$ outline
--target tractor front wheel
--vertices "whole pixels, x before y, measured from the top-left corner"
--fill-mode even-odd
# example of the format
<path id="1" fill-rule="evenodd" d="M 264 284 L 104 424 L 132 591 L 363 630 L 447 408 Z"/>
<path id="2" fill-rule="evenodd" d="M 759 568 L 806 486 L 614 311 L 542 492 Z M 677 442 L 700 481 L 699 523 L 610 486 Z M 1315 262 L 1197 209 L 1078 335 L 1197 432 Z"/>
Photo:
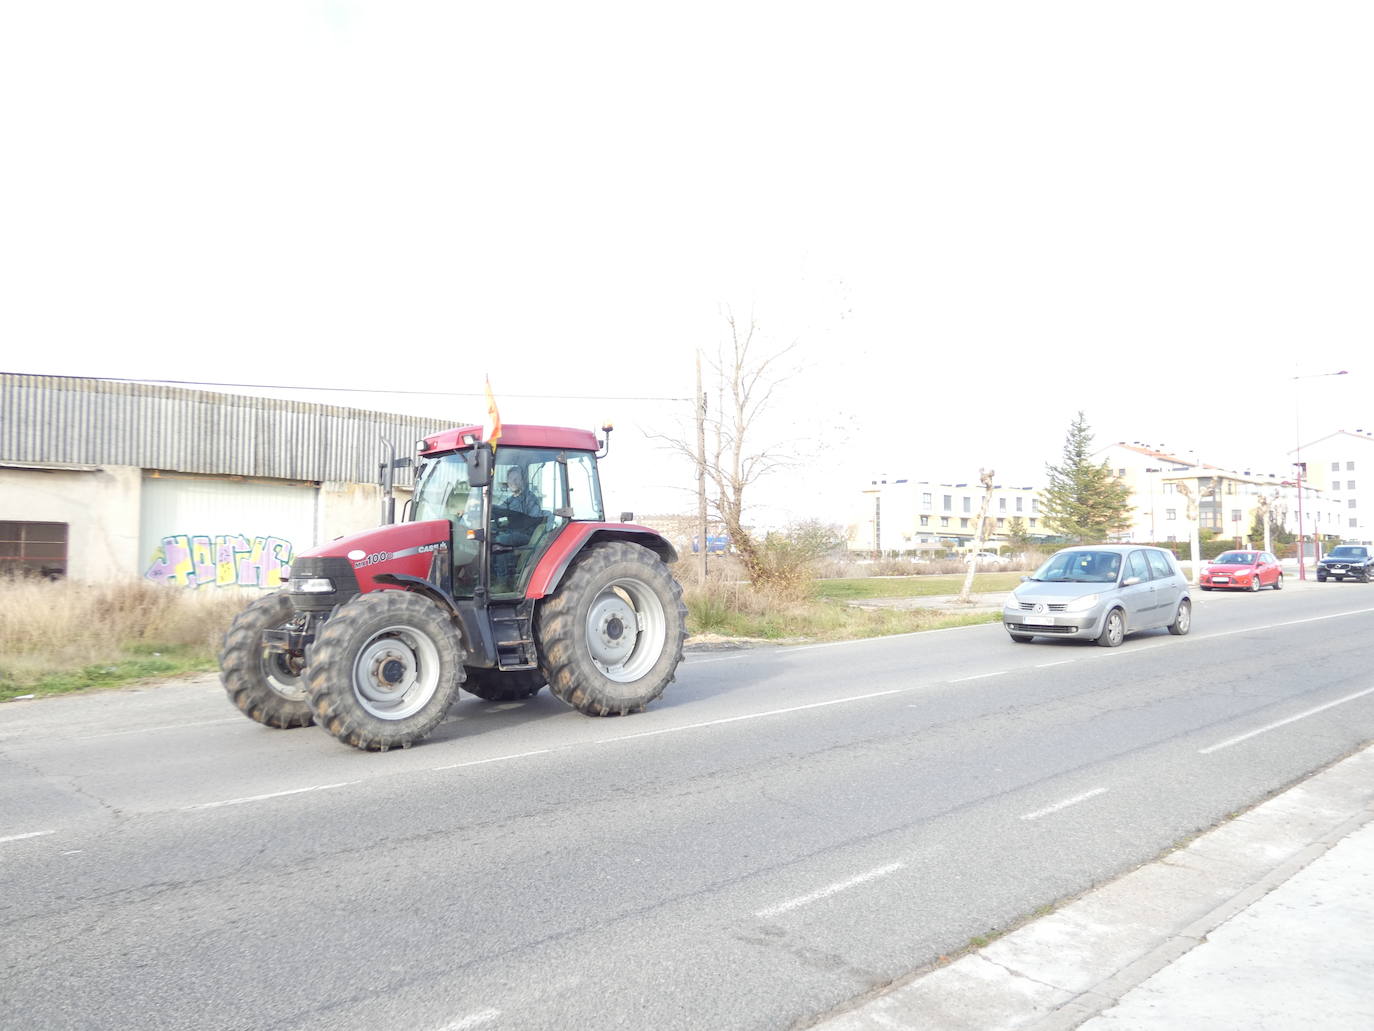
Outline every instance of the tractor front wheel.
<path id="1" fill-rule="evenodd" d="M 232 702 L 250 718 L 267 726 L 283 729 L 311 725 L 313 719 L 302 677 L 300 659 L 285 653 L 263 648 L 262 631 L 284 627 L 293 617 L 293 606 L 286 592 L 276 592 L 252 603 L 235 618 L 224 638 L 220 655 L 221 681 Z"/>
<path id="2" fill-rule="evenodd" d="M 543 601 L 536 615 L 536 631 L 542 670 L 553 694 L 585 714 L 597 716 L 620 715 L 642 711 L 674 678 L 686 634 L 686 610 L 679 585 L 656 555 L 642 547 L 624 542 L 605 542 L 591 545 L 579 558 L 553 596 Z"/>
<path id="3" fill-rule="evenodd" d="M 467 668 L 462 688 L 485 701 L 499 702 L 523 700 L 537 694 L 545 684 L 544 676 L 537 670 L 504 671 L 481 668 Z"/>
<path id="4" fill-rule="evenodd" d="M 429 734 L 443 718 L 462 684 L 464 654 L 455 624 L 436 602 L 420 594 L 386 589 L 361 595 L 342 606 L 325 624 L 310 649 L 305 681 L 316 722 L 338 739 L 358 749 L 381 751 L 394 747 L 407 747 Z"/>

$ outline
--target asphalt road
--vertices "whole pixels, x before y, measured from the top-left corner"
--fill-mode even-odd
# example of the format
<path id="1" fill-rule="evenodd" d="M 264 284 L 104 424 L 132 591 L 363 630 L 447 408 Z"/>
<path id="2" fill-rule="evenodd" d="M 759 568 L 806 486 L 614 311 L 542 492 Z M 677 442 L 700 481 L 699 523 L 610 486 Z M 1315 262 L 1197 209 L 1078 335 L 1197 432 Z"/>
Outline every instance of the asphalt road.
<path id="1" fill-rule="evenodd" d="M 843 644 L 691 655 L 662 701 L 635 718 L 589 720 L 544 694 L 524 703 L 490 705 L 467 696 L 424 745 L 379 756 L 352 751 L 316 729 L 270 731 L 235 713 L 212 677 L 152 688 L 0 706 L 0 1026 L 19 1028 L 412 1028 L 421 1031 L 521 1028 L 784 1028 L 805 1025 L 1045 906 L 1124 872 L 1374 739 L 1374 585 L 1292 583 L 1281 593 L 1197 596 L 1192 635 L 1142 634 L 1114 651 L 1062 640 L 1016 646 L 994 625 Z"/>

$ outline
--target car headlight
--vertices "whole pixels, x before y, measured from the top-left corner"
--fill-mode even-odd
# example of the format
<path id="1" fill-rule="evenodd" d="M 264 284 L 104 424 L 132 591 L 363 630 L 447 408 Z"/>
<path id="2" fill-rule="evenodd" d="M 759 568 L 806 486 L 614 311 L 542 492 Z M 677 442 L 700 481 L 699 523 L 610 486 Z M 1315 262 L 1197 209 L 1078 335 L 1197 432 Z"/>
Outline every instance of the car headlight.
<path id="1" fill-rule="evenodd" d="M 1065 611 L 1075 612 L 1080 611 L 1084 611 L 1093 607 L 1101 598 L 1101 594 L 1092 594 L 1069 600 L 1065 605 Z"/>
<path id="2" fill-rule="evenodd" d="M 289 588 L 291 593 L 319 594 L 332 593 L 336 590 L 334 582 L 328 578 L 310 578 L 299 580 L 289 580 Z"/>
<path id="3" fill-rule="evenodd" d="M 1008 597 L 1004 603 L 1004 609 L 1019 611 L 1021 610 L 1021 601 L 1013 594 Z"/>

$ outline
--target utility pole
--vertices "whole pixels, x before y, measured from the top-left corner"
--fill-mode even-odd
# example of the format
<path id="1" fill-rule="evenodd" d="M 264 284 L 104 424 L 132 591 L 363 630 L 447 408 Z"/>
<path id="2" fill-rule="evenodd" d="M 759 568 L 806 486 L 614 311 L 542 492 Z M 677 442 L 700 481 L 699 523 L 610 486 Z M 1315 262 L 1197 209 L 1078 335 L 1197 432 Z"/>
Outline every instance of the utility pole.
<path id="1" fill-rule="evenodd" d="M 708 561 L 706 474 L 705 425 L 707 397 L 702 388 L 701 354 L 699 348 L 696 353 L 696 410 L 698 510 L 699 568 L 702 585 L 706 584 Z"/>

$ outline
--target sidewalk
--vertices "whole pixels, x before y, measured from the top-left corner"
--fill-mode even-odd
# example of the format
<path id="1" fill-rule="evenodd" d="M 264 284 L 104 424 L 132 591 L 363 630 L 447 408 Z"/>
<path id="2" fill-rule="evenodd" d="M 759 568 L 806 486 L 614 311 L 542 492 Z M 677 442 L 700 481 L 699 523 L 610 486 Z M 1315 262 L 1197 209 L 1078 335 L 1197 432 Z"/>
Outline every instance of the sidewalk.
<path id="1" fill-rule="evenodd" d="M 1309 1028 L 1335 1031 L 1374 1028 L 1374 747 L 1370 746 L 1195 840 L 1191 844 L 1064 905 L 952 964 L 915 976 L 872 1001 L 815 1025 L 828 1031 L 1010 1031 L 1161 1031 L 1292 1031 Z"/>

